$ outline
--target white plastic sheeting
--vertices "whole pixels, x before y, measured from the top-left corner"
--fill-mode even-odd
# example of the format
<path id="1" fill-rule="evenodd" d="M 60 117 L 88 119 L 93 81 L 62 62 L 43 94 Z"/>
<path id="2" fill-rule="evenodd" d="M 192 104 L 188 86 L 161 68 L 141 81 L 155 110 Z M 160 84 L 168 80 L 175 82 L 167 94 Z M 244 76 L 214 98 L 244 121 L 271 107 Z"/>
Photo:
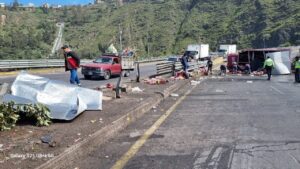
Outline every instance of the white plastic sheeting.
<path id="1" fill-rule="evenodd" d="M 18 103 L 40 103 L 44 104 L 49 107 L 51 113 L 50 115 L 52 119 L 71 120 L 86 110 L 102 110 L 102 92 L 80 87 L 63 82 L 28 74 L 23 72 L 18 75 L 11 88 L 12 94 L 4 96 L 4 101 L 14 101 Z"/>
<path id="2" fill-rule="evenodd" d="M 291 72 L 291 64 L 290 51 L 280 51 L 282 52 L 277 52 L 267 53 L 266 56 L 268 56 L 273 59 L 274 63 L 275 63 L 275 67 L 272 72 L 272 74 L 282 75 L 286 74 L 290 74 Z"/>

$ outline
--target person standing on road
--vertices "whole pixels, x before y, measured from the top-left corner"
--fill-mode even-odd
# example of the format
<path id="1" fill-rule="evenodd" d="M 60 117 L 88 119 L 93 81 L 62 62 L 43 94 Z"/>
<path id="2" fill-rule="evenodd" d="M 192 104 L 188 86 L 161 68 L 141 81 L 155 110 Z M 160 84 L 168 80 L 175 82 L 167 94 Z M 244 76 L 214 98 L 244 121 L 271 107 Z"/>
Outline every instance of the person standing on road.
<path id="1" fill-rule="evenodd" d="M 77 69 L 78 69 L 80 64 L 80 60 L 79 56 L 66 45 L 65 45 L 60 49 L 63 49 L 64 53 L 65 63 L 65 69 L 66 71 L 70 71 L 70 83 L 73 84 L 78 84 L 76 85 L 81 86 L 79 78 L 77 73 Z"/>
<path id="2" fill-rule="evenodd" d="M 263 68 L 266 69 L 268 77 L 268 80 L 272 79 L 271 78 L 272 73 L 272 69 L 273 69 L 275 65 L 274 66 L 274 61 L 268 56 L 264 63 L 264 64 Z"/>
<path id="3" fill-rule="evenodd" d="M 300 59 L 299 58 L 300 56 L 297 56 L 295 59 L 294 66 L 295 64 L 295 83 L 300 83 Z"/>
<path id="4" fill-rule="evenodd" d="M 188 67 L 189 69 L 188 58 L 188 54 L 189 53 L 185 52 L 182 57 L 181 60 L 181 61 L 185 75 L 187 79 L 189 78 Z"/>
<path id="5" fill-rule="evenodd" d="M 208 70 L 207 71 L 207 75 L 208 73 L 212 74 L 213 61 L 212 61 L 210 57 L 208 61 L 207 62 L 207 66 Z"/>

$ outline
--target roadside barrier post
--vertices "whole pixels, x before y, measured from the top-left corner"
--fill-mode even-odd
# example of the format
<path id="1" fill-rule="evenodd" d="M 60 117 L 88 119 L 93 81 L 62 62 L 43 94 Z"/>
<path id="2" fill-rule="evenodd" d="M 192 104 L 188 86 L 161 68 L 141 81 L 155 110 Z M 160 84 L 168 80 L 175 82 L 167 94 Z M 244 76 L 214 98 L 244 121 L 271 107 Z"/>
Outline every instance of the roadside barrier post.
<path id="1" fill-rule="evenodd" d="M 175 76 L 176 74 L 176 62 L 174 62 L 172 66 L 172 76 Z"/>
<path id="2" fill-rule="evenodd" d="M 137 62 L 137 75 L 136 82 L 140 82 L 140 69 L 139 62 Z"/>
<path id="3" fill-rule="evenodd" d="M 116 98 L 121 98 L 120 95 L 120 86 L 122 78 L 123 72 L 123 70 L 121 74 L 119 77 L 115 90 L 116 94 Z"/>

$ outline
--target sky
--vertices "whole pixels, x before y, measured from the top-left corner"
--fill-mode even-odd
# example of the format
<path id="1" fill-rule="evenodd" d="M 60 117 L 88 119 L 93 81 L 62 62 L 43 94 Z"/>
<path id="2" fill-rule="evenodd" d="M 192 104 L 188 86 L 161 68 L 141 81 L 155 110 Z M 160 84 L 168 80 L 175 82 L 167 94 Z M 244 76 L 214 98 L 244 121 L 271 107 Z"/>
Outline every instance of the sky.
<path id="1" fill-rule="evenodd" d="M 95 1 L 93 0 L 18 0 L 19 3 L 24 5 L 28 5 L 28 3 L 32 3 L 36 6 L 40 6 L 45 3 L 47 3 L 55 5 L 74 5 L 85 4 L 92 3 Z M 7 5 L 12 4 L 14 0 L 0 0 L 0 3 L 5 3 Z"/>

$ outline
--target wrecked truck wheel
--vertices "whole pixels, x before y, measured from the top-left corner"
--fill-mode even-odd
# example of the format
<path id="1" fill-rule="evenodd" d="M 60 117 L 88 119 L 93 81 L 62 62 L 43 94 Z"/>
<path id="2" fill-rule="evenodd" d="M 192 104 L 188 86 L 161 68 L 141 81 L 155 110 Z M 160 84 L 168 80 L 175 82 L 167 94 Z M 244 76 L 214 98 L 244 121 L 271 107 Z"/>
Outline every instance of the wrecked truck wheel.
<path id="1" fill-rule="evenodd" d="M 84 78 L 88 80 L 91 79 L 92 76 L 90 75 L 84 75 Z"/>
<path id="2" fill-rule="evenodd" d="M 103 79 L 107 80 L 110 79 L 111 75 L 110 71 L 105 71 L 103 78 Z"/>

